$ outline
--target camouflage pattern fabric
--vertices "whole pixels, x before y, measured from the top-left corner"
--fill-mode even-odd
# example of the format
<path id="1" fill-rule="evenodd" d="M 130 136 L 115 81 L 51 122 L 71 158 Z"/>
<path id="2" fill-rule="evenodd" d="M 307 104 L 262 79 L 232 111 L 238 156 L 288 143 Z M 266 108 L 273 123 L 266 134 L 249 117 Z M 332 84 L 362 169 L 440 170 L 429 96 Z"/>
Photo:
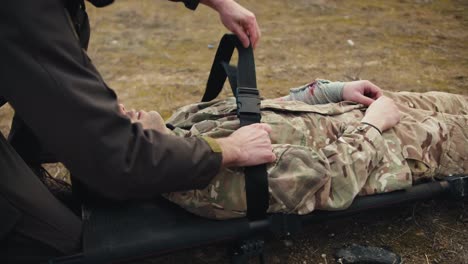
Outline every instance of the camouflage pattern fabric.
<path id="1" fill-rule="evenodd" d="M 262 122 L 270 124 L 273 130 L 271 134 L 273 150 L 277 157 L 275 162 L 267 165 L 269 180 L 270 202 L 268 212 L 278 212 L 298 214 L 307 214 L 316 209 L 327 210 L 338 210 L 347 208 L 357 195 L 369 195 L 407 188 L 418 182 L 457 173 L 468 173 L 468 97 L 438 92 L 431 92 L 422 94 L 405 92 L 397 93 L 384 93 L 395 100 L 402 114 L 401 123 L 380 135 L 375 129 L 360 122 L 364 115 L 366 108 L 361 105 L 348 102 L 344 102 L 322 105 L 310 105 L 297 101 L 262 100 Z M 226 168 L 221 170 L 207 187 L 201 190 L 192 190 L 165 194 L 166 198 L 195 214 L 214 219 L 225 219 L 245 216 L 246 206 L 244 174 L 242 168 Z M 227 136 L 240 127 L 235 112 L 235 98 L 223 100 L 189 105 L 178 110 L 168 121 L 177 128 L 171 132 L 183 137 L 199 136 L 222 137 Z"/>

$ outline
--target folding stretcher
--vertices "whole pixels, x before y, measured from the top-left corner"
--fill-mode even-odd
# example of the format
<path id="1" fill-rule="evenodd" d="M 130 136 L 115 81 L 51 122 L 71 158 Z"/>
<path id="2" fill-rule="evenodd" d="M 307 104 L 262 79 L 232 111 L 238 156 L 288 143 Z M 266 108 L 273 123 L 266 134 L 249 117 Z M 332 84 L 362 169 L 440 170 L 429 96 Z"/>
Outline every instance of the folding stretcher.
<path id="1" fill-rule="evenodd" d="M 221 242 L 232 242 L 232 263 L 245 263 L 253 256 L 257 256 L 264 262 L 263 254 L 264 236 L 271 234 L 281 237 L 285 237 L 296 234 L 305 226 L 332 218 L 344 216 L 367 210 L 442 196 L 448 196 L 466 200 L 468 188 L 468 175 L 454 175 L 443 181 L 420 184 L 406 190 L 371 196 L 358 197 L 347 210 L 330 212 L 319 211 L 306 215 L 266 214 L 268 203 L 268 190 L 265 167 L 260 166 L 246 170 L 247 218 L 219 221 L 202 218 L 189 213 L 164 199 L 158 198 L 152 201 L 119 203 L 102 201 L 102 199 L 84 198 L 83 215 L 84 226 L 83 243 L 83 252 L 79 254 L 50 260 L 49 263 L 102 263 L 123 262 L 135 259 L 161 255 L 189 248 L 198 247 Z M 203 101 L 212 100 L 219 94 L 227 76 L 238 102 L 238 115 L 243 125 L 260 122 L 259 97 L 256 85 L 252 48 L 245 49 L 234 35 L 224 35 L 218 50 L 211 71 Z M 236 47 L 239 53 L 238 70 L 229 64 L 233 52 Z"/>

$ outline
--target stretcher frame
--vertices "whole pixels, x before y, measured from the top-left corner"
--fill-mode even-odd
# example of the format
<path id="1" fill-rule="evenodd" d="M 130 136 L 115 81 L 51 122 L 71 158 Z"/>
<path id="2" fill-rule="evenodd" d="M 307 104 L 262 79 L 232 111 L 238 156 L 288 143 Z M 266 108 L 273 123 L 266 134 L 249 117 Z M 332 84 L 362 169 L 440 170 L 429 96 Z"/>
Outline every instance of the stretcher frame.
<path id="1" fill-rule="evenodd" d="M 231 257 L 232 263 L 246 263 L 251 257 L 256 256 L 263 262 L 263 248 L 266 236 L 284 238 L 298 234 L 306 226 L 341 217 L 345 217 L 365 211 L 384 208 L 401 204 L 436 198 L 448 197 L 456 199 L 466 199 L 468 191 L 468 175 L 454 175 L 443 181 L 420 184 L 406 190 L 370 196 L 358 197 L 348 209 L 340 211 L 317 211 L 307 215 L 269 214 L 265 220 L 250 221 L 246 218 L 219 221 L 207 219 L 188 213 L 183 209 L 161 198 L 154 201 L 125 203 L 121 204 L 102 204 L 84 207 L 83 213 L 84 228 L 83 241 L 83 252 L 75 255 L 54 259 L 48 263 L 70 264 L 87 263 L 113 263 L 164 255 L 187 249 L 206 246 L 217 243 L 226 242 L 231 246 Z"/>
<path id="2" fill-rule="evenodd" d="M 83 251 L 78 254 L 49 260 L 49 264 L 108 263 L 123 262 L 150 257 L 159 256 L 191 248 L 201 247 L 217 243 L 228 242 L 231 248 L 231 262 L 236 264 L 241 263 L 246 263 L 253 257 L 258 257 L 261 264 L 265 262 L 263 250 L 266 236 L 284 238 L 300 233 L 305 226 L 331 219 L 352 215 L 360 212 L 440 197 L 450 197 L 456 199 L 466 199 L 468 190 L 468 175 L 453 175 L 442 180 L 424 183 L 413 186 L 409 189 L 376 195 L 357 197 L 348 209 L 340 211 L 316 211 L 307 215 L 297 215 L 277 213 L 264 215 L 264 217 L 244 218 L 220 221 L 203 218 L 192 214 L 162 198 L 157 198 L 151 201 L 143 201 L 119 203 L 90 198 L 84 199 L 83 212 L 82 216 L 84 229 L 83 236 Z M 236 86 L 236 69 L 224 62 L 222 67 L 215 66 L 216 58 L 212 69 L 224 69 L 225 75 L 214 82 L 217 83 L 215 91 L 206 92 L 202 101 L 208 101 L 214 99 L 219 94 L 227 76 L 232 87 Z M 211 73 L 209 82 L 213 82 Z M 236 95 L 234 87 L 232 92 Z"/>

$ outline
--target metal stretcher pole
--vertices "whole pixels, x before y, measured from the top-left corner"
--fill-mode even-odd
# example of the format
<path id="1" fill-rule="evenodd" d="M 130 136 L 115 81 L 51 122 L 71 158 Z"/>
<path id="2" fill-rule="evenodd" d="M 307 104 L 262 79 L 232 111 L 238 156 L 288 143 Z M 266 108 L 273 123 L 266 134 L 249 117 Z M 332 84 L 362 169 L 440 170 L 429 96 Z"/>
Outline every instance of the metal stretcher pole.
<path id="1" fill-rule="evenodd" d="M 285 215 L 272 215 L 272 221 L 271 228 L 273 232 L 280 236 L 285 236 L 292 235 L 300 231 L 304 224 L 311 224 L 333 219 L 347 216 L 374 209 L 379 209 L 393 206 L 401 204 L 414 202 L 444 196 L 456 199 L 466 199 L 468 195 L 468 175 L 464 175 L 460 174 L 451 176 L 442 181 L 431 182 L 415 185 L 408 189 L 389 193 L 380 194 L 369 196 L 362 196 L 355 199 L 349 208 L 345 210 L 335 211 L 317 211 L 310 214 L 301 216 Z"/>
<path id="2" fill-rule="evenodd" d="M 358 197 L 348 209 L 340 211 L 329 212 L 319 211 L 303 216 L 296 215 L 274 214 L 270 215 L 268 219 L 254 221 L 250 221 L 243 232 L 247 232 L 251 236 L 255 236 L 259 234 L 272 233 L 278 236 L 286 236 L 293 235 L 301 231 L 303 226 L 350 215 L 369 210 L 382 208 L 399 204 L 412 202 L 444 196 L 460 199 L 465 199 L 468 195 L 468 175 L 454 175 L 443 181 L 437 182 L 432 182 L 416 185 L 406 190 L 389 193 L 370 196 Z M 54 263 L 67 264 L 89 263 L 83 253 L 56 259 L 49 261 L 50 264 Z M 223 228 L 223 224 L 232 228 L 236 224 L 228 220 L 218 223 L 218 227 L 213 226 L 210 230 L 213 231 Z M 165 249 L 163 253 L 154 252 L 154 255 L 159 255 L 187 248 L 188 244 L 180 248 Z M 114 217 L 114 221 L 121 221 L 120 217 Z M 247 245 L 252 247 L 259 244 L 251 243 Z M 130 219 L 123 219 L 127 223 Z M 237 237 L 230 237 L 236 241 Z M 205 244 L 210 243 L 200 243 L 198 246 Z M 244 250 L 253 250 L 246 247 Z"/>

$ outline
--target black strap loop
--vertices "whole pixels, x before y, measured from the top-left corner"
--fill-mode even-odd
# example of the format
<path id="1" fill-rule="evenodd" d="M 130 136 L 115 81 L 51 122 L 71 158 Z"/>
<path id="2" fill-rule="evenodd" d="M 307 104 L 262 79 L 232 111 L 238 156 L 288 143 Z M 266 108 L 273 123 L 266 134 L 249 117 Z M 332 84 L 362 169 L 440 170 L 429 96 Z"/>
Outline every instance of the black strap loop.
<path id="1" fill-rule="evenodd" d="M 221 91 L 225 82 L 226 78 L 228 78 L 237 103 L 237 115 L 240 121 L 240 125 L 244 126 L 260 122 L 261 118 L 259 92 L 257 88 L 255 66 L 252 46 L 244 48 L 238 38 L 234 35 L 230 34 L 226 34 L 222 38 L 215 57 L 202 101 L 205 102 L 215 99 Z M 251 221 L 256 220 L 265 219 L 269 203 L 268 179 L 267 176 L 266 166 L 264 164 L 245 168 L 245 179 L 247 202 L 247 216 Z M 238 50 L 239 56 L 237 68 L 229 64 L 235 48 Z"/>
<path id="2" fill-rule="evenodd" d="M 202 102 L 207 102 L 213 100 L 218 96 L 222 89 L 226 79 L 229 76 L 231 87 L 235 96 L 237 95 L 237 87 L 257 88 L 255 66 L 253 52 L 252 47 L 246 48 L 243 47 L 239 39 L 235 35 L 229 34 L 225 34 L 221 40 L 213 62 L 203 98 L 202 97 Z M 233 66 L 229 65 L 229 63 L 234 52 L 234 48 L 238 50 L 239 56 L 237 68 Z"/>
<path id="3" fill-rule="evenodd" d="M 5 103 L 6 105 L 7 101 L 4 97 L 0 96 L 0 107 L 2 107 Z"/>

